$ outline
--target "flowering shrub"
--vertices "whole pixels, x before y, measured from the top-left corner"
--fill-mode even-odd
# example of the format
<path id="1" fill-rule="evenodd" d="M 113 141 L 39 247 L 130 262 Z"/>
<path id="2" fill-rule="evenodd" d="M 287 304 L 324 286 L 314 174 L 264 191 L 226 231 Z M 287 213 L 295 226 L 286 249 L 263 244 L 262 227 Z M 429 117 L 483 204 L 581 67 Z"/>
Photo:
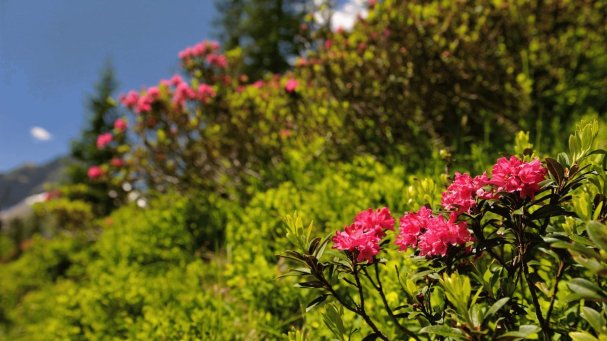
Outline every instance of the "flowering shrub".
<path id="1" fill-rule="evenodd" d="M 289 219 L 287 238 L 298 249 L 285 252 L 282 256 L 298 264 L 291 274 L 304 279 L 298 286 L 318 290 L 321 294 L 308 305 L 308 310 L 332 297 L 338 305 L 360 317 L 369 328 L 367 337 L 387 340 L 392 338 L 429 339 L 445 337 L 456 339 L 515 339 L 538 336 L 547 341 L 558 335 L 576 340 L 598 340 L 588 332 L 593 328 L 597 336 L 607 336 L 600 322 L 607 310 L 600 302 L 607 297 L 607 272 L 603 272 L 606 258 L 594 252 L 607 247 L 606 213 L 603 208 L 607 150 L 591 149 L 599 130 L 596 121 L 582 125 L 570 139 L 570 153 L 560 153 L 558 159 L 546 158 L 543 163 L 530 154 L 497 159 L 490 176 L 485 173 L 474 178 L 467 174 L 457 173 L 442 197 L 443 208 L 435 212 L 425 205 L 416 212 L 407 212 L 400 219 L 400 229 L 394 242 L 402 252 L 412 248 L 412 253 L 394 254 L 388 244 L 395 221 L 386 207 L 376 210 L 369 209 L 358 214 L 353 224 L 329 238 L 312 238 L 298 220 Z M 594 212 L 587 228 L 573 232 L 567 225 L 584 223 L 571 208 L 581 186 L 594 186 L 599 192 L 595 198 Z M 344 331 L 333 327 L 342 324 L 340 314 L 325 315 L 325 323 L 339 339 L 345 338 Z M 397 299 L 387 300 L 393 293 L 384 289 L 390 276 L 395 276 L 400 287 Z M 391 257 L 409 257 L 404 266 L 396 264 L 394 274 L 385 264 L 393 263 Z M 369 309 L 364 302 L 376 302 L 377 297 L 383 310 Z M 584 321 L 575 318 L 576 309 L 585 309 Z M 330 242 L 336 251 L 325 251 Z M 580 263 L 591 271 L 579 271 Z M 581 302 L 575 297 L 587 299 Z"/>
<path id="2" fill-rule="evenodd" d="M 339 30 L 332 32 L 311 29 L 311 50 L 298 58 L 291 72 L 254 79 L 238 73 L 243 61 L 239 50 L 223 51 L 217 42 L 203 41 L 175 53 L 181 65 L 180 73 L 151 85 L 121 95 L 120 102 L 132 112 L 130 131 L 139 138 L 121 155 L 129 167 L 120 167 L 120 174 L 135 172 L 132 176 L 146 180 L 147 187 L 163 191 L 170 187 L 185 191 L 194 184 L 222 192 L 251 185 L 266 189 L 283 180 L 273 170 L 284 165 L 290 153 L 305 151 L 322 160 L 350 161 L 354 153 L 370 153 L 384 160 L 402 159 L 405 154 L 411 167 L 423 166 L 434 148 L 464 148 L 472 137 L 478 138 L 473 146 L 482 153 L 480 140 L 502 145 L 510 134 L 521 129 L 542 130 L 570 122 L 572 109 L 560 99 L 565 92 L 570 102 L 581 103 L 576 114 L 605 110 L 607 103 L 593 90 L 604 87 L 603 59 L 605 40 L 603 19 L 607 6 L 600 4 L 589 5 L 529 2 L 506 5 L 487 0 L 478 5 L 465 2 L 452 3 L 388 0 L 369 4 L 369 16 L 358 20 L 351 31 Z M 538 112 L 555 112 L 553 126 L 540 126 Z M 522 38 L 502 41 L 501 37 L 510 37 L 512 32 Z M 585 74 L 578 77 L 569 73 L 573 69 Z M 589 33 L 582 36 L 575 33 L 580 28 Z M 569 91 L 582 86 L 589 91 Z M 112 177 L 113 170 L 107 168 L 106 177 Z M 535 11 L 536 6 L 547 7 L 545 11 Z M 452 18 L 437 26 L 445 16 Z M 571 68 L 574 63 L 581 63 L 579 68 Z M 557 129 L 545 135 L 551 138 Z M 302 25 L 307 30 L 315 25 Z M 560 46 L 576 46 L 569 50 Z"/>

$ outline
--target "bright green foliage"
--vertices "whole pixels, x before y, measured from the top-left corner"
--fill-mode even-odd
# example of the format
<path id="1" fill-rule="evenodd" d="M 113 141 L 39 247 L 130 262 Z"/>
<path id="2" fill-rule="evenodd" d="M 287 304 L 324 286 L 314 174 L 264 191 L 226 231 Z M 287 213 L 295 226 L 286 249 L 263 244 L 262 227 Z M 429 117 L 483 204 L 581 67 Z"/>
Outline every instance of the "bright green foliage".
<path id="1" fill-rule="evenodd" d="M 207 237 L 217 240 L 217 236 L 203 231 L 207 226 L 220 225 L 222 220 L 213 220 L 214 213 L 204 213 L 215 206 L 207 202 L 203 209 L 195 209 L 201 205 L 182 197 L 168 196 L 150 203 L 151 208 L 145 210 L 132 207 L 124 207 L 103 221 L 103 232 L 98 241 L 83 252 L 77 250 L 88 245 L 79 239 L 65 237 L 51 241 L 35 240 L 32 247 L 18 261 L 0 266 L 2 273 L 0 296 L 2 304 L 2 325 L 8 339 L 95 339 L 116 338 L 147 339 L 223 339 L 232 337 L 245 338 L 249 335 L 255 335 L 246 311 L 240 311 L 239 303 L 230 298 L 228 288 L 222 283 L 218 260 L 213 257 L 208 263 L 197 257 L 199 248 Z"/>
<path id="2" fill-rule="evenodd" d="M 387 0 L 380 2 L 371 10 L 367 19 L 358 23 L 352 32 L 329 34 L 324 38 L 331 43 L 307 56 L 308 64 L 300 69 L 303 78 L 311 79 L 314 86 L 328 89 L 331 97 L 350 106 L 345 120 L 353 138 L 374 154 L 401 152 L 409 157 L 411 153 L 423 155 L 433 144 L 420 142 L 432 138 L 441 139 L 448 146 L 463 149 L 473 135 L 478 140 L 499 144 L 508 141 L 520 129 L 531 130 L 538 139 L 548 136 L 552 141 L 564 138 L 552 125 L 572 124 L 579 115 L 607 110 L 607 103 L 600 89 L 605 89 L 607 4 L 603 2 L 553 1 L 409 1 Z"/>

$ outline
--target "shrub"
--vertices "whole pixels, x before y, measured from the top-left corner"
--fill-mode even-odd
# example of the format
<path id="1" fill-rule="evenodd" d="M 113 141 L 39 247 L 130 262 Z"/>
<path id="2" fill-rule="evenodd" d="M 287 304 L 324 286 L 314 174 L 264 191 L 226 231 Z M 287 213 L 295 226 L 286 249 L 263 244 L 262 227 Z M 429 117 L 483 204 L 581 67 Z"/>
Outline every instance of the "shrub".
<path id="1" fill-rule="evenodd" d="M 607 238 L 604 223 L 607 217 L 604 209 L 607 151 L 592 148 L 598 133 L 598 122 L 580 125 L 569 140 L 570 152 L 559 154 L 558 159 L 546 158 L 543 164 L 528 151 L 524 155 L 498 159 L 490 176 L 484 175 L 473 178 L 466 174 L 456 174 L 455 180 L 442 195 L 442 209 L 434 211 L 427 207 L 402 216 L 395 242 L 402 251 L 412 249 L 416 254 L 406 253 L 405 266 L 390 267 L 390 258 L 403 257 L 388 250 L 390 230 L 394 230 L 395 222 L 387 208 L 360 212 L 343 233 L 339 231 L 331 238 L 312 238 L 311 229 L 305 229 L 300 220 L 289 220 L 287 238 L 296 249 L 282 254 L 298 265 L 291 274 L 300 281 L 297 285 L 320 294 L 307 305 L 310 310 L 329 298 L 364 321 L 366 327 L 361 330 L 369 337 L 387 340 L 393 338 L 433 339 L 446 337 L 455 339 L 514 338 L 541 337 L 547 341 L 557 335 L 578 340 L 607 336 L 601 321 L 607 312 L 601 302 L 606 298 L 604 249 Z M 586 196 L 589 192 L 595 195 L 590 217 L 594 221 L 582 220 L 572 209 L 578 195 Z M 341 314 L 329 313 L 337 308 L 329 308 L 325 318 L 326 325 L 340 340 L 348 337 Z M 388 278 L 394 276 L 400 288 L 384 284 Z M 402 293 L 391 301 L 388 297 L 395 291 Z M 577 311 L 583 311 L 584 322 L 578 318 Z M 332 240 L 334 250 L 327 250 Z"/>

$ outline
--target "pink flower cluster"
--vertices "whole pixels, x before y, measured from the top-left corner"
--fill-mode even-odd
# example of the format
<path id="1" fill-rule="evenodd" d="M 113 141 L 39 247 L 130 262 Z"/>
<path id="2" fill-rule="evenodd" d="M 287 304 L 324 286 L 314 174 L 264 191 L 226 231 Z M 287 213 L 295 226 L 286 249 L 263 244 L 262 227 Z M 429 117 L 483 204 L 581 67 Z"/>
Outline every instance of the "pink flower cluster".
<path id="1" fill-rule="evenodd" d="M 357 262 L 367 261 L 372 264 L 374 256 L 378 254 L 380 249 L 380 241 L 385 235 L 385 230 L 394 230 L 394 220 L 388 208 L 384 207 L 376 210 L 370 209 L 361 212 L 356 216 L 352 225 L 346 227 L 344 231 L 337 231 L 332 240 L 334 244 L 333 248 L 344 251 L 349 251 L 355 253 L 357 258 Z"/>
<path id="2" fill-rule="evenodd" d="M 442 196 L 442 205 L 446 210 L 456 212 L 457 214 L 468 213 L 476 204 L 476 199 L 496 199 L 499 192 L 506 192 L 510 193 L 519 192 L 521 198 L 534 197 L 536 192 L 540 189 L 540 182 L 544 180 L 547 173 L 546 169 L 542 166 L 539 160 L 534 160 L 530 162 L 524 162 L 515 156 L 509 158 L 501 157 L 493 167 L 492 176 L 490 180 L 485 173 L 473 178 L 468 174 L 464 174 L 456 173 L 454 182 L 449 186 Z"/>
<path id="3" fill-rule="evenodd" d="M 180 51 L 178 55 L 181 60 L 185 63 L 195 58 L 204 58 L 208 64 L 218 68 L 223 69 L 227 68 L 228 64 L 227 59 L 224 55 L 216 53 L 219 50 L 220 46 L 217 42 L 213 41 L 203 41 L 195 45 L 188 47 L 181 51 Z"/>
<path id="4" fill-rule="evenodd" d="M 214 54 L 210 54 L 206 56 L 206 60 L 209 64 L 218 68 L 223 69 L 227 68 L 228 64 L 227 59 L 224 55 Z"/>
<path id="5" fill-rule="evenodd" d="M 153 103 L 160 97 L 160 90 L 156 87 L 149 87 L 142 96 L 135 91 L 131 90 L 126 95 L 122 95 L 120 98 L 121 103 L 126 107 L 133 110 L 137 113 L 142 113 L 151 111 Z"/>
<path id="6" fill-rule="evenodd" d="M 123 105 L 137 113 L 143 113 L 151 111 L 155 102 L 161 100 L 161 88 L 165 89 L 171 97 L 171 102 L 173 106 L 178 109 L 183 109 L 187 100 L 199 100 L 204 103 L 208 103 L 208 101 L 216 95 L 215 90 L 209 84 L 201 84 L 196 91 L 179 75 L 175 75 L 169 80 L 161 80 L 160 85 L 151 87 L 144 91 L 142 95 L 134 91 L 130 91 L 125 95 L 121 96 L 121 101 Z"/>
<path id="7" fill-rule="evenodd" d="M 207 103 L 209 99 L 215 97 L 216 93 L 214 89 L 210 85 L 206 84 L 201 84 L 198 88 L 197 95 L 199 100 L 204 103 Z"/>
<path id="8" fill-rule="evenodd" d="M 520 196 L 523 198 L 529 197 L 533 198 L 540 187 L 539 183 L 545 179 L 547 172 L 538 159 L 528 162 L 524 162 L 513 155 L 509 159 L 504 157 L 498 159 L 492 170 L 492 177 L 489 183 L 496 186 L 496 192 L 520 192 Z"/>
<path id="9" fill-rule="evenodd" d="M 123 133 L 128 127 L 128 124 L 126 120 L 122 118 L 118 118 L 114 123 L 114 130 L 119 133 Z"/>
<path id="10" fill-rule="evenodd" d="M 217 51 L 220 47 L 219 43 L 212 41 L 207 41 L 205 40 L 193 46 L 187 47 L 184 50 L 180 51 L 178 55 L 181 60 L 188 60 L 192 58 L 198 57 L 202 57 L 210 53 Z"/>
<path id="11" fill-rule="evenodd" d="M 111 133 L 103 133 L 98 136 L 96 141 L 96 145 L 98 149 L 102 149 L 106 147 L 112 141 L 113 137 Z"/>
<path id="12" fill-rule="evenodd" d="M 433 215 L 431 210 L 425 207 L 421 207 L 419 211 L 415 213 L 410 212 L 405 214 L 400 220 L 400 230 L 395 242 L 403 251 L 409 247 L 414 248 L 418 248 L 422 256 L 445 256 L 449 245 L 463 245 L 472 240 L 472 236 L 468 230 L 466 222 L 456 222 L 457 216 L 454 212 L 448 221 L 443 215 Z"/>
<path id="13" fill-rule="evenodd" d="M 489 184 L 489 180 L 486 173 L 472 178 L 469 174 L 456 172 L 454 181 L 453 182 L 442 195 L 442 204 L 445 209 L 449 211 L 455 211 L 458 213 L 470 213 L 471 208 L 475 207 L 477 198 L 484 199 L 490 199 L 494 197 L 494 193 L 486 188 Z"/>
<path id="14" fill-rule="evenodd" d="M 292 93 L 295 92 L 299 84 L 297 80 L 292 78 L 288 80 L 287 81 L 285 85 L 285 89 L 288 93 Z"/>
<path id="15" fill-rule="evenodd" d="M 418 249 L 421 256 L 445 256 L 450 246 L 463 246 L 474 240 L 465 221 L 458 221 L 460 215 L 471 211 L 476 205 L 478 200 L 492 200 L 498 198 L 500 192 L 518 193 L 522 198 L 533 197 L 540 188 L 540 183 L 546 177 L 547 171 L 538 160 L 524 162 L 514 156 L 509 158 L 500 158 L 494 166 L 491 179 L 484 173 L 473 178 L 468 174 L 456 173 L 454 181 L 442 195 L 442 204 L 445 210 L 450 211 L 448 219 L 443 215 L 435 215 L 428 207 L 422 207 L 416 212 L 405 213 L 400 219 L 399 230 L 395 243 L 403 251 L 410 247 Z M 394 220 L 386 207 L 375 211 L 371 209 L 358 213 L 353 224 L 338 232 L 333 238 L 333 248 L 356 253 L 358 262 L 366 261 L 372 263 L 373 257 L 379 253 L 381 240 L 385 235 L 385 230 L 393 230 Z"/>
<path id="16" fill-rule="evenodd" d="M 103 171 L 101 167 L 97 166 L 92 166 L 88 168 L 87 174 L 90 179 L 96 179 L 102 176 L 103 175 Z"/>

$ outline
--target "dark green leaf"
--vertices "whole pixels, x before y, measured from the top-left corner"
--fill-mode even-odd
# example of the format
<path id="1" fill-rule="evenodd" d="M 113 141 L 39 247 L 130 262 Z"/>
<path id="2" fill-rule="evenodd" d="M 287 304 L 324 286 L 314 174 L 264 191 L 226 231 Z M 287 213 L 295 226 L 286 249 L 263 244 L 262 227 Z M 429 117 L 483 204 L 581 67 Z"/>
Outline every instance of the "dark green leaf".
<path id="1" fill-rule="evenodd" d="M 324 294 L 320 296 L 319 296 L 313 300 L 308 304 L 306 308 L 306 312 L 308 312 L 313 309 L 321 303 L 325 301 L 329 295 L 330 294 Z"/>
<path id="2" fill-rule="evenodd" d="M 302 282 L 298 283 L 295 285 L 296 287 L 305 288 L 321 288 L 323 287 L 323 283 L 319 281 L 310 281 L 306 282 Z"/>
<path id="3" fill-rule="evenodd" d="M 558 184 L 560 185 L 563 181 L 565 177 L 564 172 L 565 174 L 565 171 L 563 167 L 557 160 L 551 158 L 547 158 L 545 159 L 547 168 L 551 176 L 556 179 Z"/>
<path id="4" fill-rule="evenodd" d="M 486 320 L 496 314 L 510 299 L 509 297 L 505 297 L 495 302 L 489 309 L 485 314 L 484 319 L 485 320 Z"/>

